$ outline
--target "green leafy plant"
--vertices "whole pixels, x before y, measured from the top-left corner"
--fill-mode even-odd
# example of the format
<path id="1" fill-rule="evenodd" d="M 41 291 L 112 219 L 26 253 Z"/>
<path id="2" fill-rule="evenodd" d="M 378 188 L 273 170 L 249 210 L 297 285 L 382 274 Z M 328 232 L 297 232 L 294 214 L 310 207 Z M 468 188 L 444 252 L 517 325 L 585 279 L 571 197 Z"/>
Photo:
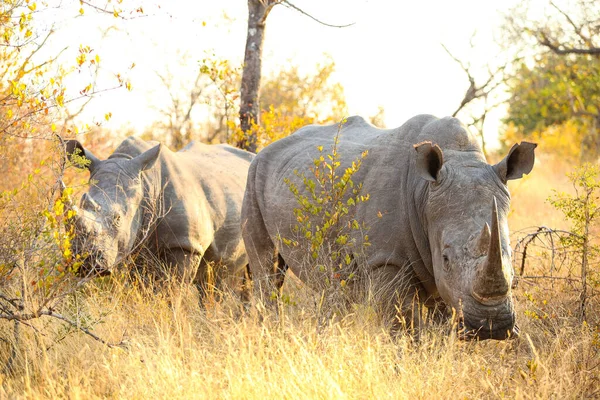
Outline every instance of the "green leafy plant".
<path id="1" fill-rule="evenodd" d="M 579 314 L 581 323 L 586 322 L 586 308 L 588 297 L 588 285 L 595 287 L 600 286 L 600 275 L 598 271 L 591 268 L 600 253 L 600 247 L 592 241 L 592 228 L 600 216 L 600 169 L 597 165 L 586 163 L 567 175 L 572 183 L 575 191 L 574 195 L 556 191 L 548 200 L 554 207 L 563 212 L 565 217 L 572 225 L 571 234 L 561 237 L 561 241 L 564 246 L 573 249 L 580 255 L 581 265 L 581 289 L 579 299 L 580 310 Z"/>
<path id="2" fill-rule="evenodd" d="M 326 152 L 323 146 L 317 146 L 318 155 L 309 169 L 310 175 L 295 169 L 294 174 L 302 182 L 301 187 L 289 178 L 283 179 L 299 205 L 293 211 L 297 222 L 292 229 L 295 238 L 279 238 L 284 245 L 308 251 L 305 262 L 313 266 L 314 270 L 313 286 L 322 287 L 321 306 L 325 298 L 337 303 L 341 300 L 340 296 L 344 295 L 349 283 L 357 279 L 358 261 L 365 246 L 369 246 L 368 227 L 356 217 L 356 206 L 369 200 L 369 194 L 363 193 L 363 184 L 355 181 L 354 177 L 361 167 L 363 160 L 369 155 L 367 150 L 343 169 L 339 147 L 340 133 L 345 119 L 339 123 L 338 131 L 334 138 L 330 152 Z"/>

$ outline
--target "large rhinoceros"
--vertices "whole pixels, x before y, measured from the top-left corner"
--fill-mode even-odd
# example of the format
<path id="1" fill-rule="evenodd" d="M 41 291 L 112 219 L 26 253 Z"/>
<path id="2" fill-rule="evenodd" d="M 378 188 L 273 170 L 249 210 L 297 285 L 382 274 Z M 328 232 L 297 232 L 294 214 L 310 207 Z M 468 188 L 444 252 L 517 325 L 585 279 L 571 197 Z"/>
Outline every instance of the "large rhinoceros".
<path id="1" fill-rule="evenodd" d="M 300 208 L 297 195 L 309 194 L 301 181 L 297 185 L 299 193 L 293 194 L 283 178 L 294 179 L 295 175 L 313 176 L 311 170 L 324 149 L 331 148 L 339 130 L 337 150 L 341 158 L 339 171 L 343 171 L 367 149 L 368 154 L 352 177 L 354 183 L 363 182 L 362 193 L 370 195 L 370 200 L 356 204 L 354 219 L 367 224 L 370 246 L 363 249 L 366 268 L 373 282 L 384 290 L 382 301 L 387 303 L 388 321 L 404 318 L 405 323 L 418 323 L 413 308 L 414 298 L 430 307 L 455 308 L 469 337 L 504 339 L 517 334 L 511 291 L 513 276 L 507 219 L 510 201 L 506 180 L 518 179 L 532 170 L 536 144 L 524 142 L 513 146 L 506 157 L 496 165 L 488 164 L 476 139 L 465 130 L 457 119 L 420 115 L 409 120 L 399 128 L 386 130 L 375 128 L 359 117 L 351 117 L 341 126 L 308 126 L 266 147 L 251 163 L 242 210 L 242 232 L 257 293 L 267 300 L 281 285 L 288 266 L 302 281 L 309 282 L 315 267 L 303 256 L 309 251 L 282 243 L 281 238 L 294 239 L 298 234 L 294 226 L 298 224 L 292 210 Z M 360 243 L 362 231 L 354 230 L 355 239 Z"/>
<path id="2" fill-rule="evenodd" d="M 148 142 L 131 136 L 123 141 L 108 159 L 101 161 L 74 139 L 66 143 L 67 154 L 73 159 L 73 154 L 79 153 L 89 161 L 90 190 L 82 195 L 75 222 L 77 248 L 89 255 L 81 269 L 86 273 L 104 274 L 134 250 L 144 247 L 170 268 L 172 273 L 181 279 L 193 281 L 204 296 L 208 262 L 215 265 L 215 281 L 218 286 L 226 276 L 243 276 L 247 260 L 241 237 L 240 212 L 249 164 L 255 155 L 227 145 L 209 145 L 192 142 L 180 151 L 174 152 L 156 142 Z"/>

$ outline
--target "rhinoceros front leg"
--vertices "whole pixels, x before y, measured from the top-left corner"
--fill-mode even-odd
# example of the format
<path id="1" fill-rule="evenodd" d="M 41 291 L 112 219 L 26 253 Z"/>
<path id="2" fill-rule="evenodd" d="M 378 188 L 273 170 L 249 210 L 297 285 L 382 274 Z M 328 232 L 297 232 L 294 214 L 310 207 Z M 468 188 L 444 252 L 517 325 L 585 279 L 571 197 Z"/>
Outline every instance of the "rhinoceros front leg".
<path id="1" fill-rule="evenodd" d="M 273 300 L 279 298 L 287 269 L 287 265 L 279 254 L 277 247 L 271 238 L 267 229 L 259 206 L 256 200 L 256 194 L 250 180 L 241 213 L 245 216 L 242 224 L 242 234 L 248 258 L 248 267 L 249 277 L 252 281 L 253 295 L 260 302 L 256 305 L 261 304 L 270 307 L 274 304 Z"/>
<path id="2" fill-rule="evenodd" d="M 199 292 L 200 307 L 204 306 L 207 299 L 212 295 L 216 301 L 220 301 L 222 292 L 221 282 L 222 283 L 220 266 L 217 262 L 213 262 L 214 258 L 212 250 L 209 246 L 203 255 L 197 253 L 193 253 L 182 249 L 173 249 L 168 252 L 168 261 L 176 275 L 176 279 L 184 285 L 194 284 Z"/>
<path id="3" fill-rule="evenodd" d="M 417 337 L 421 326 L 421 318 L 422 304 L 424 300 L 424 290 L 418 281 L 416 277 L 405 268 L 401 268 L 391 265 L 386 265 L 374 269 L 370 274 L 370 285 L 369 290 L 377 308 L 382 316 L 385 324 L 390 329 L 390 333 L 394 336 L 405 332 Z"/>
<path id="4" fill-rule="evenodd" d="M 191 283 L 196 283 L 198 272 L 202 259 L 201 255 L 179 248 L 173 248 L 164 252 L 164 263 L 167 268 L 167 272 L 181 284 L 188 285 Z"/>

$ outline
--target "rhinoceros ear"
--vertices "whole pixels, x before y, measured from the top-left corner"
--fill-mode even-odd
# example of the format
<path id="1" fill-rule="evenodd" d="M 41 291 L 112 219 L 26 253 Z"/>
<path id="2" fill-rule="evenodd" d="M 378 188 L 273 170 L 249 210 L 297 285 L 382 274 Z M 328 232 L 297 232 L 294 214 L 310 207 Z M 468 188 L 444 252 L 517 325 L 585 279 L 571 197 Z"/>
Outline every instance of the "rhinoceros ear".
<path id="1" fill-rule="evenodd" d="M 75 140 L 69 140 L 65 142 L 65 149 L 66 153 L 70 160 L 75 166 L 92 171 L 97 164 L 101 161 L 96 157 L 89 151 L 85 149 L 79 141 Z M 82 157 L 90 162 L 82 164 L 81 159 L 78 159 L 73 155 Z"/>
<path id="2" fill-rule="evenodd" d="M 131 160 L 131 164 L 133 169 L 139 172 L 152 168 L 156 162 L 159 157 L 161 150 L 161 144 L 158 145 L 150 149 L 139 155 Z"/>
<path id="3" fill-rule="evenodd" d="M 505 184 L 507 180 L 520 179 L 525 174 L 529 174 L 534 166 L 535 158 L 534 150 L 537 146 L 537 144 L 523 141 L 519 144 L 513 145 L 507 156 L 493 167 L 495 171 Z"/>
<path id="4" fill-rule="evenodd" d="M 437 180 L 439 172 L 444 161 L 442 151 L 439 146 L 428 141 L 427 141 L 414 145 L 414 147 L 417 152 L 416 161 L 416 169 L 419 176 L 426 180 L 434 182 Z"/>

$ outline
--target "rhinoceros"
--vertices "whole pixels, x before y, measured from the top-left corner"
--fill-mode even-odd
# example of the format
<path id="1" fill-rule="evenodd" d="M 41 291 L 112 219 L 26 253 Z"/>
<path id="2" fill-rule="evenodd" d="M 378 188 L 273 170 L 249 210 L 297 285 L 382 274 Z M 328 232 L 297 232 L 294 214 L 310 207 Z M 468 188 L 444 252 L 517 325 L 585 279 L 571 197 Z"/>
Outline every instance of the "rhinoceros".
<path id="1" fill-rule="evenodd" d="M 363 183 L 362 192 L 370 198 L 355 205 L 353 218 L 367 225 L 370 246 L 362 248 L 363 270 L 368 272 L 373 285 L 380 285 L 384 292 L 380 299 L 388 304 L 380 309 L 394 315 L 383 316 L 388 322 L 403 319 L 404 323 L 418 324 L 416 313 L 412 311 L 415 300 L 431 309 L 456 309 L 465 336 L 483 339 L 503 339 L 516 336 L 518 331 L 511 291 L 513 276 L 507 219 L 511 200 L 506 181 L 519 178 L 533 170 L 535 144 L 526 142 L 516 143 L 499 163 L 489 166 L 477 140 L 454 118 L 439 118 L 429 115 L 417 115 L 396 129 L 377 129 L 360 117 L 350 117 L 341 125 L 307 126 L 263 149 L 251 163 L 242 210 L 242 233 L 257 294 L 268 303 L 275 290 L 280 291 L 288 266 L 302 281 L 310 283 L 315 268 L 304 255 L 310 250 L 289 245 L 289 240 L 297 237 L 297 222 L 293 210 L 299 208 L 298 195 L 311 195 L 301 180 L 296 186 L 298 192 L 294 195 L 288 183 L 298 176 L 312 177 L 315 162 L 338 136 L 337 152 L 341 156 L 339 171 L 343 171 L 367 149 L 368 154 L 351 178 L 355 184 Z M 357 229 L 352 232 L 358 244 L 364 232 Z"/>
<path id="2" fill-rule="evenodd" d="M 145 141 L 135 137 L 129 137 L 105 160 L 100 160 L 75 140 L 66 141 L 66 153 L 73 159 L 73 153 L 85 156 L 90 174 L 90 186 L 88 192 L 82 195 L 75 219 L 76 249 L 87 254 L 81 269 L 84 273 L 105 274 L 134 250 L 144 247 L 166 265 L 175 276 L 195 283 L 203 296 L 206 288 L 207 265 L 215 265 L 214 280 L 217 285 L 230 276 L 243 276 L 247 260 L 241 237 L 240 212 L 249 164 L 254 154 L 226 145 L 209 145 L 192 142 L 177 153 L 158 143 Z"/>

